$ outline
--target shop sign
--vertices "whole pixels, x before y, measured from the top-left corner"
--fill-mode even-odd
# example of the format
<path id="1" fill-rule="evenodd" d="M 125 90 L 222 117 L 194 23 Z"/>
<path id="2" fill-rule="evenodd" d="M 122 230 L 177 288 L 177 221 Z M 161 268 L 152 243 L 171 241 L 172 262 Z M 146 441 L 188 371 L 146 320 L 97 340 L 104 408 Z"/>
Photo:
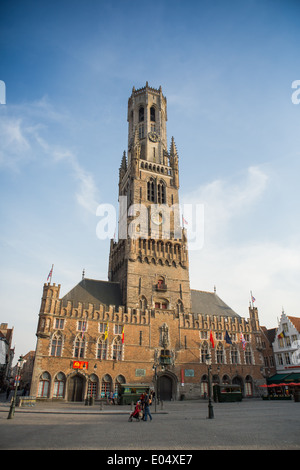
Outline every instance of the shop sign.
<path id="1" fill-rule="evenodd" d="M 88 369 L 88 362 L 86 361 L 73 361 L 73 369 Z"/>

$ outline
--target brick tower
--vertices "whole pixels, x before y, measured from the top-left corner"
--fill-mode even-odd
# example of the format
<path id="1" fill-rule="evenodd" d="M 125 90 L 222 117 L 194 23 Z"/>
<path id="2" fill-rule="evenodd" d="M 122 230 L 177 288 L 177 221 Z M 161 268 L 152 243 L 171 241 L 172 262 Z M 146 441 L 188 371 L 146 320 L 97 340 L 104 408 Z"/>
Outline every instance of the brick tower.
<path id="1" fill-rule="evenodd" d="M 172 310 L 176 313 L 189 313 L 191 309 L 191 299 L 189 277 L 189 268 L 186 232 L 180 225 L 179 197 L 178 192 L 179 186 L 178 154 L 173 137 L 168 151 L 166 126 L 167 118 L 167 99 L 163 96 L 161 87 L 158 89 L 150 88 L 147 82 L 145 87 L 137 90 L 133 88 L 131 96 L 128 101 L 128 151 L 123 153 L 119 174 L 119 218 L 118 241 L 111 240 L 109 263 L 109 281 L 120 282 L 124 308 L 154 308 L 158 310 Z"/>

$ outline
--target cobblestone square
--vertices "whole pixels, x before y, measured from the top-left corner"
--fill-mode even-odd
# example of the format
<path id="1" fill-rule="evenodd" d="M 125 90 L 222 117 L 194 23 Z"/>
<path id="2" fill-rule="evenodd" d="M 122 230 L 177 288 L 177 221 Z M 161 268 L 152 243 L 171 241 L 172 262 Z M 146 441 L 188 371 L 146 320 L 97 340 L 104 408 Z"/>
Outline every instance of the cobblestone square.
<path id="1" fill-rule="evenodd" d="M 101 411 L 99 405 L 85 406 L 81 403 L 71 404 L 38 403 L 30 409 L 17 408 L 13 420 L 7 420 L 9 408 L 8 403 L 2 403 L 0 407 L 0 449 L 47 450 L 130 450 L 134 451 L 151 450 L 175 450 L 185 453 L 189 450 L 237 450 L 300 450 L 300 404 L 293 401 L 264 401 L 260 399 L 251 399 L 237 403 L 214 403 L 214 419 L 208 419 L 208 409 L 206 401 L 165 402 L 163 409 L 157 406 L 157 414 L 151 406 L 152 421 L 128 422 L 131 406 L 104 406 Z"/>

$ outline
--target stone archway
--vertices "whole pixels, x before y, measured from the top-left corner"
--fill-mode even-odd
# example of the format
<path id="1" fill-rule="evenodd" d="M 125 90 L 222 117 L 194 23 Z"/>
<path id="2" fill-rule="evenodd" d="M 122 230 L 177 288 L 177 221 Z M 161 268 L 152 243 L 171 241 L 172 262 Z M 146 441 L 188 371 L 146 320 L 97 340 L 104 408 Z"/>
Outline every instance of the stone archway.
<path id="1" fill-rule="evenodd" d="M 157 386 L 158 398 L 163 401 L 168 401 L 175 400 L 176 396 L 176 385 L 177 383 L 176 378 L 172 373 L 168 372 L 163 372 L 157 376 Z"/>
<path id="2" fill-rule="evenodd" d="M 243 379 L 239 376 L 238 375 L 236 376 L 232 379 L 232 384 L 237 385 L 239 385 L 241 388 L 243 396 L 244 396 L 244 384 Z"/>
<path id="3" fill-rule="evenodd" d="M 83 376 L 78 374 L 69 377 L 68 384 L 68 390 L 67 399 L 72 402 L 83 401 L 84 395 L 84 384 L 85 380 Z"/>

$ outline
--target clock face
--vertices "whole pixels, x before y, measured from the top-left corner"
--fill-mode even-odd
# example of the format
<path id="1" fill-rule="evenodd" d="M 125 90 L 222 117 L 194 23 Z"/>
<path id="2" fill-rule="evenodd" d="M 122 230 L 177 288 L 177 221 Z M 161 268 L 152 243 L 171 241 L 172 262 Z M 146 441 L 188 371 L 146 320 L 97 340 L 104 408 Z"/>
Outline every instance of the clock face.
<path id="1" fill-rule="evenodd" d="M 150 141 L 154 142 L 158 142 L 159 138 L 158 134 L 155 132 L 150 132 L 148 135 Z"/>
<path id="2" fill-rule="evenodd" d="M 155 213 L 151 215 L 151 219 L 154 224 L 160 225 L 162 222 L 162 214 L 160 213 Z"/>

